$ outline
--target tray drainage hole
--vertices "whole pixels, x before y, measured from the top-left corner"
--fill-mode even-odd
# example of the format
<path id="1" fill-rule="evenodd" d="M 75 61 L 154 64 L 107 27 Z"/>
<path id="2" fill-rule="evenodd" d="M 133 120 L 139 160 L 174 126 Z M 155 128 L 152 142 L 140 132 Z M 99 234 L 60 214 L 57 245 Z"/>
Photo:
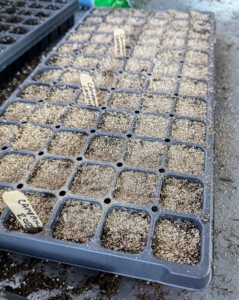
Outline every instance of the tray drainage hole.
<path id="1" fill-rule="evenodd" d="M 165 142 L 170 142 L 170 139 L 165 139 Z"/>
<path id="2" fill-rule="evenodd" d="M 39 156 L 40 154 L 40 156 L 44 154 L 43 150 L 42 152 L 41 150 L 38 154 Z"/>
<path id="3" fill-rule="evenodd" d="M 172 114 L 168 115 L 171 117 L 174 117 L 174 115 Z"/>
<path id="4" fill-rule="evenodd" d="M 4 150 L 9 149 L 7 148 L 9 147 L 5 146 L 1 148 L 3 149 L 1 150 Z"/>
<path id="5" fill-rule="evenodd" d="M 174 96 L 178 96 L 177 92 L 176 94 L 175 92 Z"/>
<path id="6" fill-rule="evenodd" d="M 178 76 L 178 78 L 181 78 L 181 76 Z"/>
<path id="7" fill-rule="evenodd" d="M 39 99 L 39 102 L 43 102 L 42 98 L 40 101 Z"/>
<path id="8" fill-rule="evenodd" d="M 27 121 L 23 121 L 20 123 L 25 124 L 27 123 Z"/>
<path id="9" fill-rule="evenodd" d="M 153 74 L 149 73 L 146 75 L 150 76 Z"/>
<path id="10" fill-rule="evenodd" d="M 140 112 L 137 110 L 134 112 L 137 114 Z"/>
<path id="11" fill-rule="evenodd" d="M 95 133 L 95 130 L 94 129 L 89 132 L 94 133 Z"/>
<path id="12" fill-rule="evenodd" d="M 105 200 L 104 198 L 104 203 L 106 204 L 110 204 L 111 203 L 111 199 L 110 198 L 106 198 Z"/>
<path id="13" fill-rule="evenodd" d="M 158 212 L 158 207 L 156 206 L 154 206 L 150 209 L 154 212 Z"/>
<path id="14" fill-rule="evenodd" d="M 166 170 L 162 168 L 160 169 L 159 170 L 160 173 L 164 173 L 165 171 Z"/>
<path id="15" fill-rule="evenodd" d="M 76 159 L 77 161 L 81 161 L 82 159 L 82 157 L 77 157 Z"/>
<path id="16" fill-rule="evenodd" d="M 123 73 L 123 71 L 119 71 L 119 73 Z"/>
<path id="17" fill-rule="evenodd" d="M 118 164 L 117 162 L 117 167 L 122 167 L 123 165 L 123 163 L 119 162 Z"/>
<path id="18" fill-rule="evenodd" d="M 180 61 L 180 63 L 184 63 L 184 61 Z"/>
<path id="19" fill-rule="evenodd" d="M 60 196 L 64 196 L 66 193 L 66 191 L 60 191 L 59 194 Z"/>
<path id="20" fill-rule="evenodd" d="M 60 128 L 60 125 L 56 125 L 55 128 Z"/>
<path id="21" fill-rule="evenodd" d="M 129 57 L 126 57 L 126 59 L 129 59 Z"/>
<path id="22" fill-rule="evenodd" d="M 132 134 L 127 134 L 127 137 L 130 138 L 132 137 Z"/>
<path id="23" fill-rule="evenodd" d="M 103 110 L 104 110 L 107 108 L 105 107 L 100 108 Z"/>
<path id="24" fill-rule="evenodd" d="M 113 88 L 112 86 L 111 90 L 115 90 L 114 86 Z"/>
<path id="25" fill-rule="evenodd" d="M 57 84 L 56 80 L 55 82 L 54 80 L 53 84 Z"/>
<path id="26" fill-rule="evenodd" d="M 22 189 L 23 188 L 23 184 L 18 184 L 17 187 L 18 189 Z"/>

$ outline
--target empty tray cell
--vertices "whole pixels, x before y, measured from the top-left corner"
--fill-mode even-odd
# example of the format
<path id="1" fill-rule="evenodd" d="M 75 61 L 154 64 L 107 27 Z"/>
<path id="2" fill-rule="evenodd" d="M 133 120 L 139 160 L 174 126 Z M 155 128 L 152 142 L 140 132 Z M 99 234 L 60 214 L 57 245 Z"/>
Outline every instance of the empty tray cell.
<path id="1" fill-rule="evenodd" d="M 11 27 L 12 26 L 8 25 L 0 24 L 0 32 L 4 32 L 8 31 Z"/>
<path id="2" fill-rule="evenodd" d="M 211 35 L 207 32 L 199 32 L 193 29 L 192 28 L 189 32 L 188 38 L 191 39 L 208 39 L 210 36 Z"/>
<path id="3" fill-rule="evenodd" d="M 153 26 L 158 27 L 164 27 L 167 23 L 167 21 L 163 19 L 154 18 L 154 17 L 148 20 L 150 21 L 147 21 L 147 24 L 151 26 L 149 27 Z"/>
<path id="4" fill-rule="evenodd" d="M 61 7 L 54 5 L 50 4 L 52 5 L 48 5 L 46 8 L 46 9 L 51 10 L 59 10 Z"/>
<path id="5" fill-rule="evenodd" d="M 124 134 L 128 132 L 130 130 L 133 118 L 133 115 L 124 113 L 116 112 L 106 112 L 103 114 L 98 126 L 99 130 L 106 132 L 111 132 Z"/>
<path id="6" fill-rule="evenodd" d="M 89 32 L 97 30 L 96 29 L 96 25 L 88 24 L 86 24 L 82 23 L 84 24 L 79 24 L 79 25 L 76 29 L 76 31 L 81 31 L 79 32 L 84 31 L 91 31 Z"/>
<path id="7" fill-rule="evenodd" d="M 162 143 L 157 142 L 153 142 L 141 140 L 132 140 L 128 142 L 128 147 L 125 158 L 125 162 L 129 165 L 130 165 L 147 168 L 155 168 L 161 164 L 162 157 L 164 148 Z"/>
<path id="8" fill-rule="evenodd" d="M 32 172 L 32 177 L 29 183 L 29 185 L 39 188 L 51 190 L 56 190 L 61 188 L 65 184 L 71 173 L 73 167 L 73 163 L 69 160 L 52 159 L 48 158 L 40 161 L 37 165 Z"/>
<path id="9" fill-rule="evenodd" d="M 85 156 L 89 159 L 102 161 L 109 162 L 114 162 L 120 159 L 122 154 L 124 144 L 124 140 L 119 138 L 114 138 L 106 136 L 96 136 L 91 142 L 89 148 L 88 148 Z"/>
<path id="10" fill-rule="evenodd" d="M 174 102 L 172 97 L 161 96 L 157 95 L 147 94 L 143 96 L 143 100 L 141 106 L 141 111 L 144 112 L 158 113 L 167 114 L 172 110 L 173 102 Z"/>
<path id="11" fill-rule="evenodd" d="M 59 221 L 55 226 L 53 232 L 53 237 L 57 239 L 78 243 L 86 243 L 90 241 L 94 235 L 99 221 L 101 216 L 102 211 L 101 207 L 97 204 L 86 201 L 78 201 L 73 199 L 69 199 L 66 203 L 61 212 L 60 216 Z"/>
<path id="12" fill-rule="evenodd" d="M 97 23 L 95 24 L 100 23 L 104 22 L 103 21 L 103 18 L 98 16 L 88 16 L 82 21 L 86 23 L 92 24 Z"/>
<path id="13" fill-rule="evenodd" d="M 182 95 L 188 96 L 203 97 L 207 97 L 208 87 L 206 83 L 199 81 L 196 80 L 182 79 L 180 83 L 179 94 Z"/>
<path id="14" fill-rule="evenodd" d="M 0 128 L 0 146 L 2 146 L 8 143 L 10 140 L 11 139 L 18 134 L 18 126 L 14 125 L 2 125 L 1 123 Z"/>
<path id="15" fill-rule="evenodd" d="M 40 74 L 36 76 L 36 80 L 38 81 L 47 82 L 52 82 L 57 81 L 61 74 L 62 74 L 62 70 L 58 69 L 55 69 L 51 70 L 45 71 Z"/>
<path id="16" fill-rule="evenodd" d="M 85 33 L 73 32 L 74 33 L 70 33 L 69 37 L 68 35 L 68 39 L 69 41 L 78 42 L 83 42 L 88 41 L 91 35 L 89 33 Z"/>
<path id="17" fill-rule="evenodd" d="M 45 18 L 50 16 L 50 14 L 43 11 L 41 11 L 36 14 L 34 15 L 37 17 L 41 18 Z"/>
<path id="18" fill-rule="evenodd" d="M 51 90 L 49 94 L 47 96 L 46 100 L 52 102 L 66 103 L 73 102 L 77 94 L 78 94 L 78 90 L 65 86 L 54 86 Z"/>
<path id="19" fill-rule="evenodd" d="M 103 71 L 101 72 L 96 72 L 92 73 L 93 82 L 95 83 L 95 86 L 102 87 L 102 88 L 109 87 L 107 88 L 113 87 L 116 79 L 116 74 L 110 71 Z"/>
<path id="20" fill-rule="evenodd" d="M 209 60 L 208 54 L 197 51 L 188 51 L 185 53 L 185 57 L 184 59 L 186 63 L 199 64 L 208 64 L 208 58 Z"/>
<path id="21" fill-rule="evenodd" d="M 99 106 L 103 105 L 106 101 L 109 94 L 109 92 L 105 90 L 96 89 L 96 95 L 98 102 Z M 80 104 L 84 105 L 88 105 L 88 103 L 86 103 L 85 98 L 83 92 L 82 92 L 77 100 L 77 103 Z"/>
<path id="22" fill-rule="evenodd" d="M 34 113 L 34 114 L 31 115 L 30 120 L 32 122 L 42 124 L 48 124 L 55 125 L 61 122 L 61 120 L 66 111 L 66 108 L 61 106 L 49 104 L 43 103 L 45 104 L 39 104 L 38 107 Z"/>
<path id="23" fill-rule="evenodd" d="M 7 154 L 1 157 L 0 160 L 0 181 L 11 183 L 16 182 L 18 182 L 25 179 L 28 174 L 29 170 L 33 167 L 34 157 L 29 155 L 23 155 L 12 153 L 11 154 Z"/>
<path id="24" fill-rule="evenodd" d="M 2 36 L 4 37 L 0 37 L 0 44 L 11 44 L 15 42 L 16 40 L 16 39 L 10 36 Z"/>
<path id="25" fill-rule="evenodd" d="M 73 43 L 64 43 L 56 50 L 59 52 L 73 53 L 79 51 L 77 50 L 81 49 L 82 45 L 81 44 Z"/>
<path id="26" fill-rule="evenodd" d="M 182 221 L 170 220 L 166 219 L 159 221 L 155 228 L 154 233 L 155 237 L 152 243 L 153 253 L 158 259 L 165 260 L 173 262 L 186 264 L 191 265 L 195 265 L 199 262 L 200 258 L 200 233 L 199 229 L 195 226 L 193 222 L 186 221 Z"/>
<path id="27" fill-rule="evenodd" d="M 211 16 L 209 15 L 211 14 L 201 13 L 197 11 L 192 11 L 190 12 L 192 19 L 197 20 L 197 19 L 200 20 L 209 20 Z"/>
<path id="28" fill-rule="evenodd" d="M 204 158 L 205 160 L 204 152 L 200 149 L 195 147 L 191 147 L 184 145 L 171 145 L 168 151 L 167 158 L 167 168 L 171 171 L 177 172 L 180 173 L 186 173 L 196 175 L 202 174 L 204 171 Z"/>
<path id="29" fill-rule="evenodd" d="M 115 52 L 115 46 L 109 46 L 105 54 L 106 55 L 112 57 L 116 57 Z M 129 56 L 130 49 L 128 48 L 126 48 L 126 56 Z"/>
<path id="30" fill-rule="evenodd" d="M 91 110 L 78 108 L 77 106 L 72 106 L 68 108 L 68 113 L 65 119 L 64 124 L 66 127 L 79 128 L 85 129 L 89 129 L 93 127 L 96 121 L 99 116 L 99 112 L 98 112 Z"/>
<path id="31" fill-rule="evenodd" d="M 18 150 L 20 149 L 25 150 L 36 151 L 40 148 L 43 148 L 45 145 L 50 136 L 51 136 L 52 132 L 50 129 L 44 128 L 38 126 L 34 126 L 30 124 L 23 124 L 19 129 L 19 131 L 16 137 L 12 143 L 12 145 L 13 149 Z"/>
<path id="32" fill-rule="evenodd" d="M 189 39 L 187 42 L 187 50 L 198 50 L 205 51 L 209 50 L 210 46 L 208 42 L 204 40 L 194 39 Z"/>
<path id="33" fill-rule="evenodd" d="M 161 75 L 168 76 L 174 76 L 174 77 L 178 75 L 179 70 L 180 66 L 178 63 L 176 63 L 170 62 L 172 63 L 159 61 L 157 62 L 156 62 L 152 73 L 154 77 L 160 77 Z"/>
<path id="34" fill-rule="evenodd" d="M 168 125 L 168 121 L 166 118 L 150 115 L 140 115 L 137 119 L 134 130 L 134 134 L 140 136 L 145 136 L 155 138 L 165 138 L 165 137 L 167 133 Z"/>
<path id="35" fill-rule="evenodd" d="M 33 208 L 36 212 L 39 218 L 42 222 L 43 226 L 44 227 L 49 219 L 49 218 L 56 203 L 56 198 L 53 196 L 48 194 L 44 194 L 28 192 L 29 193 L 25 193 L 26 196 L 31 204 Z M 26 232 L 26 231 L 22 226 L 15 216 L 11 213 L 9 217 L 4 223 L 4 227 L 10 230 L 18 231 L 22 232 Z"/>
<path id="36" fill-rule="evenodd" d="M 97 66 L 97 68 L 101 70 L 102 71 L 114 71 L 118 72 L 118 71 L 122 70 L 124 64 L 124 60 L 117 59 L 111 58 L 101 58 Z"/>
<path id="37" fill-rule="evenodd" d="M 15 27 L 14 29 L 10 31 L 10 33 L 19 34 L 24 34 L 28 32 L 28 31 L 29 30 L 24 27 Z"/>
<path id="38" fill-rule="evenodd" d="M 132 51 L 131 57 L 136 58 L 140 58 L 151 59 L 155 58 L 156 55 L 159 50 L 157 47 L 150 47 L 146 46 L 136 45 L 134 48 L 133 53 Z"/>
<path id="39" fill-rule="evenodd" d="M 94 68 L 96 65 L 98 61 L 98 59 L 93 57 L 77 56 L 78 57 L 74 57 L 73 62 L 72 60 L 71 66 L 77 68 Z"/>
<path id="40" fill-rule="evenodd" d="M 76 85 L 81 85 L 80 74 L 81 76 L 82 72 L 80 71 L 68 68 L 61 76 L 59 81 L 65 83 Z M 89 72 L 84 71 L 83 73 L 87 73 Z"/>
<path id="41" fill-rule="evenodd" d="M 160 44 L 160 39 L 159 37 L 151 36 L 153 37 L 144 34 L 143 32 L 143 35 L 140 36 L 137 42 L 137 45 L 142 45 L 155 46 L 159 46 Z"/>
<path id="42" fill-rule="evenodd" d="M 122 252 L 131 253 L 140 253 L 145 247 L 147 242 L 148 234 L 150 223 L 150 217 L 146 212 L 142 211 L 131 210 L 127 211 L 114 209 L 109 213 L 104 226 L 103 233 L 101 239 L 101 245 L 105 248 Z"/>
<path id="43" fill-rule="evenodd" d="M 185 40 L 180 38 L 177 38 L 167 37 L 162 40 L 162 46 L 165 48 L 180 49 L 184 49 L 185 47 Z"/>
<path id="44" fill-rule="evenodd" d="M 4 192 L 8 192 L 12 190 L 11 189 L 5 188 L 0 188 L 0 217 L 1 215 L 5 209 L 7 205 L 6 204 L 2 198 L 2 196 Z"/>
<path id="45" fill-rule="evenodd" d="M 160 203 L 165 209 L 174 211 L 179 212 L 191 214 L 199 213 L 202 209 L 203 195 L 203 188 L 201 184 L 197 182 L 191 182 L 185 179 L 165 178 L 163 182 L 160 199 Z"/>
<path id="46" fill-rule="evenodd" d="M 115 172 L 113 168 L 99 165 L 93 165 L 89 164 L 87 165 L 83 165 L 79 167 L 77 173 L 74 178 L 73 183 L 71 187 L 71 192 L 74 194 L 97 198 L 101 198 L 107 195 L 109 191 L 111 182 L 112 182 Z"/>
<path id="47" fill-rule="evenodd" d="M 185 116 L 195 118 L 199 118 L 204 119 L 206 116 L 206 112 L 207 106 L 206 102 L 200 100 L 189 98 L 177 98 L 176 107 L 176 114 L 180 116 Z"/>
<path id="48" fill-rule="evenodd" d="M 142 90 L 146 79 L 145 76 L 133 75 L 129 75 L 131 74 L 124 73 L 119 77 L 119 81 L 117 85 L 118 90 L 119 89 L 130 90 L 140 91 Z"/>
<path id="49" fill-rule="evenodd" d="M 172 129 L 171 138 L 174 140 L 186 142 L 199 143 L 203 143 L 205 140 L 205 126 L 202 122 L 192 121 L 185 119 L 178 119 L 174 121 L 172 125 Z"/>
<path id="50" fill-rule="evenodd" d="M 113 93 L 109 101 L 109 107 L 114 108 L 112 109 L 116 109 L 133 110 L 131 111 L 136 110 L 139 104 L 140 96 L 139 94 L 122 92 L 116 92 L 114 93 Z"/>
<path id="51" fill-rule="evenodd" d="M 173 61 L 178 62 L 182 61 L 183 57 L 183 52 L 178 50 L 160 50 L 157 56 L 158 59 L 160 60 L 169 61 Z"/>
<path id="52" fill-rule="evenodd" d="M 163 77 L 156 77 L 152 76 L 149 81 L 148 90 L 148 92 L 164 93 L 169 94 L 174 94 L 176 89 L 177 80 L 175 78 Z"/>
<path id="53" fill-rule="evenodd" d="M 206 21 L 198 20 L 192 20 L 191 23 L 191 28 L 196 31 L 200 32 L 201 30 L 201 32 L 205 30 L 206 30 L 210 31 L 211 27 L 210 23 Z"/>
<path id="54" fill-rule="evenodd" d="M 47 97 L 47 95 L 49 91 L 49 86 L 45 85 L 30 85 L 26 87 L 20 95 L 20 96 L 17 97 L 30 100 L 38 100 L 36 101 L 45 100 Z"/>
<path id="55" fill-rule="evenodd" d="M 119 176 L 117 180 L 116 184 L 114 188 L 114 198 L 120 202 L 138 205 L 148 205 L 152 203 L 157 201 L 156 196 L 156 190 L 158 181 L 158 177 L 153 173 L 146 172 L 128 171 L 123 171 Z"/>
<path id="56" fill-rule="evenodd" d="M 27 20 L 22 24 L 30 25 L 34 25 L 32 26 L 39 25 L 41 22 L 39 19 L 31 18 Z"/>
<path id="57" fill-rule="evenodd" d="M 43 8 L 43 5 L 42 5 L 38 3 L 33 3 L 35 4 L 30 5 L 30 8 L 35 8 L 40 9 L 38 8 Z"/>
<path id="58" fill-rule="evenodd" d="M 184 64 L 183 71 L 182 70 L 182 75 L 186 77 L 195 78 L 199 79 L 208 80 L 209 78 L 210 72 L 209 74 L 208 68 L 207 66 L 199 65 Z"/>
<path id="59" fill-rule="evenodd" d="M 47 64 L 48 65 L 52 66 L 56 66 L 63 67 L 67 65 L 73 60 L 73 56 L 65 54 L 61 54 L 63 55 L 55 55 L 51 57 Z"/>
<path id="60" fill-rule="evenodd" d="M 111 34 L 93 33 L 95 34 L 92 34 L 90 41 L 93 42 L 104 44 L 110 43 L 112 41 L 113 37 L 113 35 Z"/>
<path id="61" fill-rule="evenodd" d="M 86 44 L 88 45 L 84 45 L 82 49 L 82 53 L 85 55 L 103 55 L 104 51 L 106 50 L 106 46 L 98 44 Z"/>
<path id="62" fill-rule="evenodd" d="M 27 103 L 24 103 L 17 102 L 10 104 L 5 112 L 2 117 L 4 121 L 8 121 L 12 120 L 17 121 L 27 121 L 31 114 L 35 106 L 35 105 Z"/>
<path id="63" fill-rule="evenodd" d="M 79 133 L 72 132 L 66 131 L 62 131 L 57 133 L 56 133 L 55 137 L 54 137 L 49 146 L 47 151 L 52 154 L 56 155 L 69 156 L 75 156 L 79 154 L 82 150 L 87 139 L 87 135 Z"/>
<path id="64" fill-rule="evenodd" d="M 141 73 L 145 73 L 149 72 L 151 65 L 150 61 L 142 60 L 132 59 L 128 59 L 126 65 L 125 70 L 126 72 Z"/>
<path id="65" fill-rule="evenodd" d="M 13 16 L 9 18 L 5 21 L 7 22 L 10 23 L 19 23 L 24 20 L 22 19 L 24 18 L 21 18 L 17 16 Z"/>

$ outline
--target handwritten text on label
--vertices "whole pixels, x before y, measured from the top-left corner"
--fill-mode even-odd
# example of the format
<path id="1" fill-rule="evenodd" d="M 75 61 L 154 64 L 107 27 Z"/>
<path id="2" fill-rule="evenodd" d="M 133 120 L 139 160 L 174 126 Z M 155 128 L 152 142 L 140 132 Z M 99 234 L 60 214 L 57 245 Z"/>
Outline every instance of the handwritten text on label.
<path id="1" fill-rule="evenodd" d="M 115 55 L 119 57 L 125 57 L 126 55 L 126 47 L 125 38 L 125 34 L 123 29 L 115 29 L 114 32 L 114 37 L 115 51 Z"/>
<path id="2" fill-rule="evenodd" d="M 85 99 L 86 104 L 89 105 L 94 106 L 98 106 L 98 101 L 97 99 L 95 90 L 93 82 L 91 77 L 87 74 L 81 74 L 80 79 L 81 79 L 81 83 Z"/>

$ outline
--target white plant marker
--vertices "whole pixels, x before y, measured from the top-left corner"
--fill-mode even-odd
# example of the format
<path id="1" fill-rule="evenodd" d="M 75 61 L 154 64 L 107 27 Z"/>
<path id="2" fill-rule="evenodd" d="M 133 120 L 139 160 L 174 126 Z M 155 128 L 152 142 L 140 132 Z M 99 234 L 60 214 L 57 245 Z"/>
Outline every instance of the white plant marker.
<path id="1" fill-rule="evenodd" d="M 114 32 L 114 39 L 115 51 L 115 55 L 118 57 L 125 57 L 126 55 L 126 46 L 125 37 L 125 33 L 123 29 L 115 29 Z"/>
<path id="2" fill-rule="evenodd" d="M 85 101 L 87 105 L 95 106 L 99 107 L 97 98 L 92 78 L 87 74 L 81 74 L 80 77 L 82 87 L 84 95 Z"/>

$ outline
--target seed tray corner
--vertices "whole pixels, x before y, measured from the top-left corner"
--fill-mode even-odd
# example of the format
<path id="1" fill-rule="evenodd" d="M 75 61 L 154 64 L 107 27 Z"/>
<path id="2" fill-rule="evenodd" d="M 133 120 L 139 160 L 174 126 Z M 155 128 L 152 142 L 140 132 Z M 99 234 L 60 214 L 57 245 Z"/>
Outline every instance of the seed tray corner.
<path id="1" fill-rule="evenodd" d="M 9 111 L 9 106 L 20 102 L 28 106 L 29 113 L 18 116 L 18 120 L 0 118 L 0 124 L 13 124 L 23 127 L 25 123 L 52 130 L 45 144 L 35 151 L 14 149 L 13 145 L 14 137 L 4 144 L 0 156 L 0 161 L 7 154 L 31 155 L 34 160 L 31 170 L 44 160 L 51 159 L 68 161 L 72 168 L 64 183 L 55 189 L 34 187 L 30 183 L 33 173 L 26 173 L 24 179 L 14 183 L 0 182 L 2 188 L 20 189 L 24 192 L 44 193 L 54 195 L 56 204 L 42 232 L 33 235 L 5 229 L 4 222 L 9 219 L 10 209 L 5 209 L 0 217 L 0 248 L 6 250 L 47 259 L 160 283 L 194 290 L 203 288 L 208 285 L 212 277 L 212 268 L 213 178 L 214 72 L 214 15 L 206 12 L 183 13 L 175 11 L 148 12 L 137 10 L 90 9 L 81 21 L 61 41 L 34 72 L 25 80 L 21 86 L 0 109 L 1 116 Z M 200 232 L 199 263 L 192 265 L 159 259 L 153 254 L 152 245 L 155 238 L 155 227 L 162 220 L 191 222 Z M 150 223 L 144 249 L 135 254 L 107 249 L 100 244 L 107 218 L 113 210 L 144 212 L 149 216 Z M 70 199 L 98 204 L 102 211 L 93 236 L 87 243 L 77 243 L 53 238 L 53 230 L 60 219 L 62 210 Z M 195 213 L 185 212 L 164 208 L 160 198 L 164 181 L 171 178 L 200 184 L 202 188 L 202 198 L 201 209 Z M 157 183 L 152 201 L 144 205 L 128 202 L 115 196 L 115 188 L 121 175 L 128 171 L 155 177 Z M 75 192 L 72 188 L 76 177 L 84 166 L 112 169 L 113 174 L 106 191 L 96 188 L 94 195 Z M 156 167 L 149 167 L 126 162 L 127 149 L 132 141 L 149 142 L 159 142 L 163 147 L 161 159 Z M 65 155 L 57 155 L 49 153 L 49 148 L 55 135 L 63 131 L 84 134 L 85 140 L 77 154 Z M 118 158 L 113 161 L 88 157 L 87 153 L 92 142 L 97 137 L 117 138 L 123 142 L 123 147 Z M 203 156 L 202 171 L 193 173 L 184 161 L 179 169 L 169 169 L 169 152 L 174 146 L 195 151 Z M 107 59 L 112 59 L 113 37 L 112 27 L 124 27 L 126 34 L 127 57 L 119 59 L 125 63 L 120 71 L 107 71 Z M 196 122 L 205 128 L 205 135 L 202 141 L 173 139 L 172 129 L 176 121 Z M 81 72 L 91 73 L 99 99 L 99 107 L 88 107 L 82 100 L 82 91 L 79 77 Z M 166 126 L 165 133 L 162 137 L 158 135 L 159 127 L 148 135 L 136 130 L 137 122 L 141 117 L 164 120 L 160 126 Z M 144 107 L 145 95 L 152 97 L 162 97 L 170 100 L 169 108 L 162 110 L 162 106 Z M 53 90 L 58 88 L 75 90 L 71 99 L 65 100 L 63 93 L 53 100 L 51 97 Z M 59 114 L 55 119 L 42 119 L 37 114 L 42 108 L 47 115 L 47 108 L 52 109 L 57 107 Z M 134 71 L 125 71 L 132 57 L 143 65 L 148 62 L 149 67 Z M 150 45 L 152 51 L 139 51 L 146 30 L 150 42 L 154 44 L 157 40 L 159 45 Z M 112 100 L 116 93 L 125 93 L 129 97 L 136 97 L 135 104 L 124 102 L 124 96 L 119 103 Z M 193 76 L 186 72 L 188 64 L 191 68 L 207 70 L 202 79 L 200 71 Z M 119 117 L 118 125 L 112 129 L 106 116 Z M 26 91 L 31 86 L 35 87 L 37 98 L 33 99 Z M 190 102 L 187 110 L 179 109 L 179 103 Z M 205 115 L 201 116 L 198 112 L 198 104 L 205 109 Z M 167 30 L 174 31 L 176 38 L 169 38 Z M 169 68 L 162 69 L 169 64 L 178 66 L 173 71 Z M 82 121 L 81 115 L 74 115 L 75 111 L 83 114 L 88 121 Z M 161 85 L 151 88 L 156 80 L 161 81 Z M 162 90 L 161 86 L 169 81 L 167 90 Z M 186 88 L 187 82 L 195 87 L 190 90 Z M 105 175 L 96 175 L 97 183 Z M 156 64 L 162 62 L 161 66 L 155 71 Z M 79 67 L 76 60 L 82 58 Z M 167 51 L 167 59 L 162 59 Z M 105 93 L 102 100 L 100 94 Z M 196 30 L 192 32 L 192 25 Z"/>
<path id="2" fill-rule="evenodd" d="M 13 72 L 18 71 L 25 61 L 34 57 L 38 52 L 43 50 L 47 47 L 48 43 L 54 40 L 74 25 L 74 15 L 75 11 L 78 7 L 78 2 L 74 0 L 34 1 L 2 0 L 0 3 L 0 74 L 0 80 L 3 81 L 7 80 Z"/>

